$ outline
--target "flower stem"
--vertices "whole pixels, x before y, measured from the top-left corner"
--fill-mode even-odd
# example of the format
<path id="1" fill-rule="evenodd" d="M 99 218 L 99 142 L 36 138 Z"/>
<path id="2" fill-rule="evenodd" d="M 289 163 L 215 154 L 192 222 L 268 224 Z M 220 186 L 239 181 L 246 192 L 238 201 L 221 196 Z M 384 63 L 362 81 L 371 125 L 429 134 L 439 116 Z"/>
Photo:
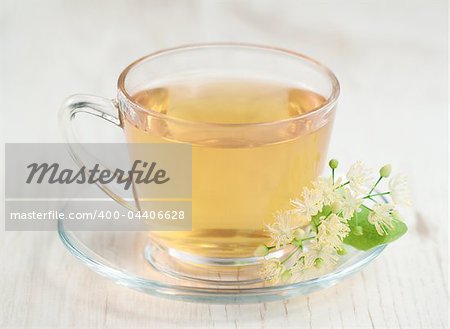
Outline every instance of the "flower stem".
<path id="1" fill-rule="evenodd" d="M 317 220 L 314 218 L 312 218 L 311 222 L 314 226 L 314 228 L 317 235 L 318 231 L 318 228 L 324 220 L 325 220 L 334 212 L 330 211 L 322 220 L 319 218 L 317 218 Z"/>
<path id="2" fill-rule="evenodd" d="M 370 194 L 364 197 L 363 199 L 370 199 L 375 196 L 380 196 L 390 194 L 390 192 L 384 192 L 382 193 Z"/>
<path id="3" fill-rule="evenodd" d="M 335 170 L 336 169 L 332 168 L 332 183 L 334 187 L 335 177 Z"/>
<path id="4" fill-rule="evenodd" d="M 311 221 L 311 223 L 313 226 L 316 233 L 318 233 L 318 225 L 315 220 L 314 217 Z"/>
<path id="5" fill-rule="evenodd" d="M 321 222 L 327 219 L 328 219 L 328 217 L 334 212 L 330 211 L 324 219 L 323 217 L 323 219 L 319 224 L 319 226 Z"/>
<path id="6" fill-rule="evenodd" d="M 286 258 L 280 263 L 283 264 L 289 260 L 300 248 L 300 246 L 297 247 L 289 254 L 287 258 Z"/>
<path id="7" fill-rule="evenodd" d="M 371 194 L 382 179 L 384 177 L 380 176 L 379 178 L 372 188 L 368 194 L 368 195 L 372 195 Z"/>
<path id="8" fill-rule="evenodd" d="M 349 184 L 351 182 L 349 181 L 346 182 L 342 184 L 335 188 L 337 189 L 341 188 Z"/>

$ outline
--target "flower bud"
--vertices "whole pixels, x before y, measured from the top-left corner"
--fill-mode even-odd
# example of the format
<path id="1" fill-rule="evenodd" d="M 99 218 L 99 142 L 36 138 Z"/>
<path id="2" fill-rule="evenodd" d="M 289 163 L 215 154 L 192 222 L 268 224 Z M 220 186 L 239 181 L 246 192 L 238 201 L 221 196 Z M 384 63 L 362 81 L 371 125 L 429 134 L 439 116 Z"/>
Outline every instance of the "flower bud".
<path id="1" fill-rule="evenodd" d="M 261 245 L 257 247 L 254 253 L 255 256 L 258 257 L 262 257 L 266 256 L 269 252 L 269 248 L 265 245 Z"/>
<path id="2" fill-rule="evenodd" d="M 362 226 L 355 226 L 353 230 L 353 234 L 356 236 L 360 236 L 363 235 L 363 230 Z"/>
<path id="3" fill-rule="evenodd" d="M 294 238 L 298 240 L 301 240 L 305 235 L 305 231 L 303 229 L 299 228 L 294 231 Z"/>
<path id="4" fill-rule="evenodd" d="M 347 252 L 348 251 L 344 248 L 341 248 L 337 250 L 337 254 L 341 256 L 345 255 Z"/>
<path id="5" fill-rule="evenodd" d="M 329 161 L 329 165 L 331 169 L 335 169 L 337 168 L 339 163 L 338 160 L 334 159 L 332 159 Z"/>
<path id="6" fill-rule="evenodd" d="M 290 271 L 289 270 L 285 270 L 281 275 L 281 281 L 283 282 L 287 282 L 291 279 L 292 275 Z"/>
<path id="7" fill-rule="evenodd" d="M 381 177 L 382 177 L 386 178 L 390 176 L 392 168 L 391 165 L 387 164 L 388 165 L 383 166 L 380 170 L 379 172 Z"/>
<path id="8" fill-rule="evenodd" d="M 322 258 L 316 258 L 314 262 L 314 266 L 317 268 L 320 268 L 322 266 L 323 262 L 324 262 Z"/>

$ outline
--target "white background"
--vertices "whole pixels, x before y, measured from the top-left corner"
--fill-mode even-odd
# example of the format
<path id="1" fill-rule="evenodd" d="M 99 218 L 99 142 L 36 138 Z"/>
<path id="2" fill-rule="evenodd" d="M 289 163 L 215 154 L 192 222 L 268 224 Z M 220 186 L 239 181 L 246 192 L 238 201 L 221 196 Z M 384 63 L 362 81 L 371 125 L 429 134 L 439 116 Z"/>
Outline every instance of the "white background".
<path id="1" fill-rule="evenodd" d="M 387 162 L 410 176 L 415 206 L 408 214 L 409 234 L 391 246 L 365 270 L 333 288 L 283 302 L 236 306 L 198 304 L 174 302 L 145 295 L 117 286 L 86 269 L 65 250 L 55 233 L 0 232 L 0 328 L 173 328 L 177 327 L 210 328 L 324 328 L 442 328 L 447 326 L 447 221 L 447 3 L 443 1 L 151 1 L 23 1 L 1 0 L 0 5 L 0 77 L 1 131 L 4 142 L 57 142 L 62 140 L 56 114 L 64 98 L 73 93 L 89 93 L 114 98 L 117 75 L 127 64 L 141 56 L 160 49 L 193 42 L 222 41 L 252 42 L 288 48 L 312 56 L 333 69 L 341 82 L 342 91 L 330 154 L 340 159 L 343 167 L 360 158 L 377 167 Z"/>

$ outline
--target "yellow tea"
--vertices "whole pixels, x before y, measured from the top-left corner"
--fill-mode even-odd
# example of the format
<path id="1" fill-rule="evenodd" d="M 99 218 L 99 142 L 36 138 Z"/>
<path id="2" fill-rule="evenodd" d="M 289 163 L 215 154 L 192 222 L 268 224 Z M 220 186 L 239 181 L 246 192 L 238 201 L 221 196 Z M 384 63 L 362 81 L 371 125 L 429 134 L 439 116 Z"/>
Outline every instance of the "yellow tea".
<path id="1" fill-rule="evenodd" d="M 133 101 L 146 109 L 165 114 L 166 119 L 141 112 L 138 117 L 123 116 L 122 120 L 128 143 L 187 142 L 192 144 L 192 232 L 151 232 L 152 237 L 167 246 L 184 252 L 211 257 L 251 257 L 257 245 L 268 242 L 264 224 L 273 221 L 273 212 L 289 208 L 291 200 L 320 173 L 324 165 L 333 116 L 320 123 L 313 121 L 318 119 L 313 116 L 295 122 L 289 119 L 314 111 L 327 101 L 324 97 L 311 91 L 273 83 L 249 80 L 197 81 L 188 81 L 140 91 L 133 95 Z M 200 127 L 189 129 L 190 122 L 200 123 Z"/>

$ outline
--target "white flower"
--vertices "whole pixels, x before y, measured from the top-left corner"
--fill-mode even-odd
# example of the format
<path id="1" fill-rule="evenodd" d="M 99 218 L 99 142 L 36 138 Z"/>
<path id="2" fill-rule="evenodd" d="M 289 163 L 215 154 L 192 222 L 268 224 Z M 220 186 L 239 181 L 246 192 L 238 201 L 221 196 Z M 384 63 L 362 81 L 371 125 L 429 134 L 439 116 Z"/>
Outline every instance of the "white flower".
<path id="1" fill-rule="evenodd" d="M 370 188 L 373 183 L 373 171 L 362 162 L 358 161 L 351 166 L 347 174 L 347 177 L 350 183 L 349 184 L 352 190 L 358 193 L 364 193 Z"/>
<path id="2" fill-rule="evenodd" d="M 356 198 L 356 195 L 353 194 L 350 189 L 345 188 L 341 188 L 339 191 L 339 198 L 338 205 L 342 213 L 342 217 L 346 220 L 348 220 L 352 217 L 355 212 L 359 212 L 361 210 L 360 207 L 362 203 L 361 199 Z"/>
<path id="3" fill-rule="evenodd" d="M 295 207 L 294 211 L 301 215 L 308 217 L 308 219 L 315 215 L 322 210 L 323 206 L 323 199 L 321 190 L 317 189 L 312 189 L 304 188 L 301 199 L 296 199 L 291 201 L 292 205 Z"/>
<path id="4" fill-rule="evenodd" d="M 313 240 L 308 246 L 307 250 L 302 252 L 298 255 L 297 262 L 291 267 L 292 281 L 298 281 L 305 280 L 319 276 L 321 273 L 334 267 L 338 261 L 338 257 L 335 249 L 329 246 L 321 244 L 317 240 Z"/>
<path id="5" fill-rule="evenodd" d="M 270 236 L 272 240 L 272 244 L 278 248 L 285 245 L 290 243 L 294 237 L 295 233 L 295 230 L 298 226 L 295 220 L 291 218 L 290 213 L 286 211 L 284 212 L 279 212 L 275 213 L 275 223 L 266 225 Z"/>
<path id="6" fill-rule="evenodd" d="M 336 201 L 337 196 L 335 188 L 341 184 L 342 179 L 340 177 L 333 185 L 332 179 L 330 178 L 319 177 L 313 184 L 314 189 L 321 191 L 322 197 L 322 201 L 324 205 L 329 205 Z"/>
<path id="7" fill-rule="evenodd" d="M 350 168 L 347 175 L 348 182 L 342 183 L 342 178 L 338 178 L 333 182 L 334 177 L 328 178 L 321 177 L 314 181 L 311 188 L 304 188 L 299 198 L 291 201 L 292 209 L 275 213 L 273 223 L 266 225 L 271 239 L 271 244 L 259 246 L 255 251 L 255 255 L 263 258 L 259 276 L 273 284 L 290 281 L 299 281 L 314 278 L 336 267 L 340 256 L 346 254 L 343 247 L 344 239 L 350 234 L 349 220 L 360 210 L 366 200 L 375 202 L 368 215 L 368 221 L 374 228 L 379 235 L 386 235 L 402 219 L 395 209 L 395 205 L 410 205 L 410 201 L 405 176 L 399 175 L 390 178 L 389 183 L 390 192 L 393 202 L 390 204 L 378 203 L 367 194 L 370 189 L 374 189 L 373 171 L 362 162 L 356 162 Z M 291 248 L 287 256 L 280 258 L 268 253 L 272 248 L 277 249 L 282 247 Z M 380 179 L 390 177 L 390 166 L 386 165 L 380 169 Z M 361 236 L 362 226 L 355 226 L 355 236 Z M 329 163 L 333 170 L 337 167 L 337 160 Z M 373 196 L 389 194 L 375 192 Z M 362 239 L 367 237 L 362 235 Z"/>
<path id="8" fill-rule="evenodd" d="M 332 213 L 328 218 L 321 222 L 318 228 L 318 232 L 317 237 L 319 244 L 323 246 L 328 246 L 336 250 L 341 249 L 343 239 L 349 234 L 350 230 L 346 222 L 343 221 L 343 219 Z"/>
<path id="9" fill-rule="evenodd" d="M 338 257 L 335 249 L 328 245 L 324 245 L 315 240 L 308 246 L 308 250 L 305 254 L 305 265 L 308 267 L 315 267 L 319 270 L 323 270 L 332 268 L 338 261 Z"/>
<path id="10" fill-rule="evenodd" d="M 262 264 L 262 266 L 260 272 L 261 277 L 269 281 L 274 284 L 278 283 L 280 281 L 281 277 L 281 276 L 286 269 L 279 259 L 273 258 L 269 258 L 271 259 L 265 259 Z"/>
<path id="11" fill-rule="evenodd" d="M 368 222 L 373 225 L 374 225 L 376 230 L 379 235 L 383 235 L 387 234 L 388 230 L 394 227 L 393 223 L 394 219 L 391 215 L 391 211 L 393 210 L 393 206 L 390 204 L 374 204 L 373 208 L 368 217 Z"/>
<path id="12" fill-rule="evenodd" d="M 299 240 L 300 240 L 304 238 L 305 238 L 306 234 L 307 234 L 305 230 L 300 228 L 298 228 L 293 232 L 294 238 L 295 238 Z"/>
<path id="13" fill-rule="evenodd" d="M 309 279 L 314 277 L 318 275 L 318 271 L 317 270 L 314 266 L 313 262 L 305 262 L 305 261 L 308 256 L 306 253 L 301 253 L 298 258 L 298 260 L 291 268 L 291 273 L 292 275 L 291 279 L 293 282 L 297 282 Z"/>
<path id="14" fill-rule="evenodd" d="M 401 174 L 397 174 L 389 180 L 389 184 L 390 194 L 394 203 L 397 205 L 411 206 L 411 204 L 408 186 L 407 177 Z"/>

